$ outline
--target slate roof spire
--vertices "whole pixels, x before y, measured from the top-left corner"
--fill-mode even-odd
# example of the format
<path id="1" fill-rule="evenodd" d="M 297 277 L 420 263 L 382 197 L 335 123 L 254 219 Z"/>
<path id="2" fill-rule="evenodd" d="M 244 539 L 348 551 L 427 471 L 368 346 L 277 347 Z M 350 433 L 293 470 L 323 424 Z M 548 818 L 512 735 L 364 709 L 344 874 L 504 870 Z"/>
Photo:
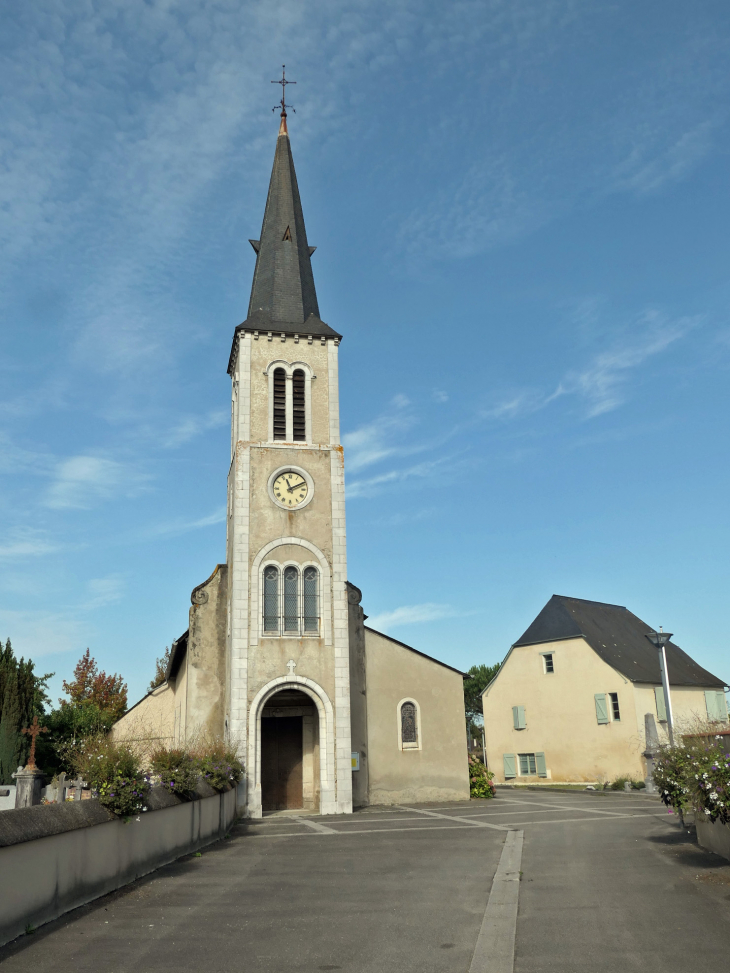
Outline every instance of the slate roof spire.
<path id="1" fill-rule="evenodd" d="M 308 245 L 301 203 L 288 132 L 286 111 L 282 106 L 281 119 L 260 239 L 250 241 L 257 255 L 247 319 L 260 319 L 261 330 L 268 327 L 276 331 L 305 331 L 304 324 L 312 314 L 320 328 L 319 311 L 311 263 L 311 255 L 316 248 Z"/>

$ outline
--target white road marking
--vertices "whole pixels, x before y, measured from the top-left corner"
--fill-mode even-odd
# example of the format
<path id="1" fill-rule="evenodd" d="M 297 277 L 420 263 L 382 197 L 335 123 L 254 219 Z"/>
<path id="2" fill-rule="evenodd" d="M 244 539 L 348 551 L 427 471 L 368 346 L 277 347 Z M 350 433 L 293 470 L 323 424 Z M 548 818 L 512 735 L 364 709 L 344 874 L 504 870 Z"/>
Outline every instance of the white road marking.
<path id="1" fill-rule="evenodd" d="M 504 825 L 489 824 L 480 820 L 476 820 L 463 815 L 457 816 L 451 815 L 424 810 L 417 808 L 405 808 L 408 810 L 430 817 L 444 819 L 456 822 L 466 821 L 470 821 L 473 827 L 480 827 L 498 830 L 510 830 Z"/>
<path id="2" fill-rule="evenodd" d="M 294 815 L 290 815 L 291 819 L 311 829 L 316 832 L 332 834 L 339 833 L 334 829 L 317 821 L 314 821 L 307 818 Z"/>
<path id="3" fill-rule="evenodd" d="M 513 973 L 521 862 L 524 835 L 522 831 L 509 831 L 507 836 L 494 879 L 469 970 L 470 973 Z"/>

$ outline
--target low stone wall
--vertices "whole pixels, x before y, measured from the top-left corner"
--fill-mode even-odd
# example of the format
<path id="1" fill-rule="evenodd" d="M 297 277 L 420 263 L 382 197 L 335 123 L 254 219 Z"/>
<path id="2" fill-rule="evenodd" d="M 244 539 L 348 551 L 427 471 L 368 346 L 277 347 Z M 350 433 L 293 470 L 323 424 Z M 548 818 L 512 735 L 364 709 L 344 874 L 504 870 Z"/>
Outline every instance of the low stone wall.
<path id="1" fill-rule="evenodd" d="M 718 821 L 714 823 L 703 819 L 698 812 L 696 819 L 697 840 L 700 846 L 730 861 L 730 825 L 725 825 Z"/>
<path id="2" fill-rule="evenodd" d="M 133 881 L 157 868 L 223 837 L 237 816 L 235 787 L 220 794 L 201 781 L 193 800 L 185 801 L 161 788 L 153 788 L 148 800 L 149 810 L 126 824 L 106 809 L 96 800 L 36 806 L 7 811 L 0 815 L 0 946 L 23 933 L 29 925 L 37 927 L 77 907 Z"/>

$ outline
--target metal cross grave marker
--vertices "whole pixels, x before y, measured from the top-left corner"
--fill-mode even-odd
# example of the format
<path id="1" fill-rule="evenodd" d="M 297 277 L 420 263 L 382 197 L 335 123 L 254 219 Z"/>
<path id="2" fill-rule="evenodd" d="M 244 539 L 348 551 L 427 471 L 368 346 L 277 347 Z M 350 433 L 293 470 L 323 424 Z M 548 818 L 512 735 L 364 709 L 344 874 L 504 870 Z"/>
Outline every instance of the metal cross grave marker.
<path id="1" fill-rule="evenodd" d="M 22 734 L 28 734 L 31 738 L 31 744 L 29 756 L 26 769 L 33 770 L 37 769 L 35 761 L 36 739 L 39 734 L 43 732 L 48 732 L 48 728 L 39 726 L 37 714 L 30 727 L 21 730 Z"/>

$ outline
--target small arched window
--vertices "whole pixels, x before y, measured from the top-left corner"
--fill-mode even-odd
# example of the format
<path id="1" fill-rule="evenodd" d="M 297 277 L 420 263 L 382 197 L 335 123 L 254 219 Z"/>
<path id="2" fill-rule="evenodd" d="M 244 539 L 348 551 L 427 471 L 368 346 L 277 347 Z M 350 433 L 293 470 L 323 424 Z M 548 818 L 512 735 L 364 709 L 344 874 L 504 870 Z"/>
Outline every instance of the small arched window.
<path id="1" fill-rule="evenodd" d="M 418 746 L 417 708 L 414 702 L 407 701 L 401 704 L 400 716 L 401 722 L 401 743 L 404 748 L 412 748 Z"/>
<path id="2" fill-rule="evenodd" d="M 293 373 L 293 441 L 306 441 L 305 385 L 305 372 L 301 369 L 296 369 Z"/>
<path id="3" fill-rule="evenodd" d="M 268 633 L 279 633 L 279 571 L 277 567 L 273 565 L 268 565 L 264 571 L 264 631 Z"/>
<path id="4" fill-rule="evenodd" d="M 286 373 L 284 369 L 279 367 L 274 370 L 273 381 L 273 436 L 274 440 L 286 440 Z"/>
<path id="5" fill-rule="evenodd" d="M 304 628 L 305 632 L 317 633 L 319 631 L 318 590 L 318 570 L 314 567 L 309 567 L 305 568 L 303 582 L 303 606 Z"/>
<path id="6" fill-rule="evenodd" d="M 299 571 L 296 567 L 290 566 L 284 570 L 284 633 L 298 633 L 299 629 L 298 592 Z"/>

